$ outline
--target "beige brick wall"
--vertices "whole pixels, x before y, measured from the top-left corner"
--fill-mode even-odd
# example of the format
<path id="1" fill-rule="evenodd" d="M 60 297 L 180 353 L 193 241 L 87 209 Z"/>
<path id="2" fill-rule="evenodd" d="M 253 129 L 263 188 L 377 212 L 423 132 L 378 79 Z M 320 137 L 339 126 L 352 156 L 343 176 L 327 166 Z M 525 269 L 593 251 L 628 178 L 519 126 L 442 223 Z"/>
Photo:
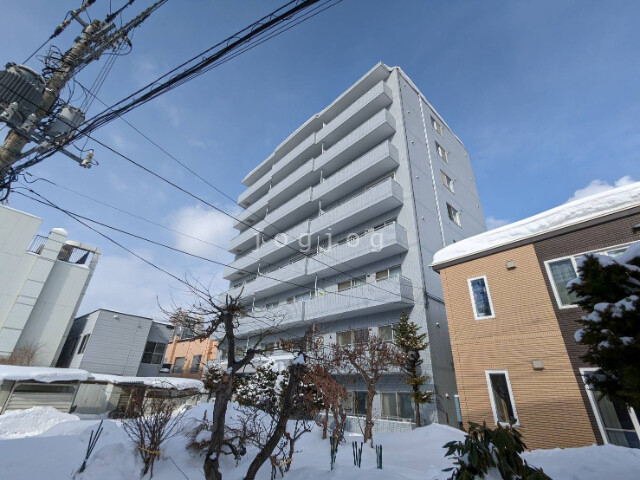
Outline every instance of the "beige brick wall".
<path id="1" fill-rule="evenodd" d="M 524 439 L 529 448 L 575 447 L 596 443 L 579 388 L 583 388 L 576 380 L 532 244 L 511 250 L 498 253 L 444 269 L 441 275 L 452 346 L 462 416 L 465 424 L 470 421 L 494 425 L 485 373 L 486 370 L 507 370 Z M 474 319 L 467 279 L 486 275 L 493 305 L 495 318 L 479 320 Z M 542 359 L 544 370 L 533 371 L 531 359 Z M 516 268 L 508 271 L 505 263 L 514 260 Z"/>

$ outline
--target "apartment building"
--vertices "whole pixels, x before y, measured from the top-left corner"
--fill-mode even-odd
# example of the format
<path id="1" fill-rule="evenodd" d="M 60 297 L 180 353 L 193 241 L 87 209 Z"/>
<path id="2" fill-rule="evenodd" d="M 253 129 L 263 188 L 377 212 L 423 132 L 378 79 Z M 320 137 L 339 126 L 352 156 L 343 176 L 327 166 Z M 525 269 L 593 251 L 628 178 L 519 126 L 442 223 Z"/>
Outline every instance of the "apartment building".
<path id="1" fill-rule="evenodd" d="M 208 363 L 216 358 L 217 354 L 217 341 L 208 338 L 204 339 L 195 339 L 193 333 L 183 327 L 179 326 L 175 328 L 173 340 L 167 347 L 165 355 L 165 366 L 170 372 L 170 376 L 175 377 L 200 379 Z"/>
<path id="2" fill-rule="evenodd" d="M 630 243 L 640 240 L 636 227 L 640 226 L 640 182 L 569 203 L 534 216 L 451 245 L 436 254 L 432 267 L 441 273 L 463 422 L 495 424 L 514 422 L 519 426 L 529 448 L 563 448 L 605 443 L 640 448 L 640 426 L 636 412 L 625 407 L 621 402 L 603 396 L 586 385 L 585 378 L 597 369 L 581 360 L 586 348 L 576 343 L 574 335 L 585 312 L 578 307 L 566 284 L 577 277 L 577 259 L 587 253 L 598 253 L 614 257 L 622 253 Z"/>
<path id="3" fill-rule="evenodd" d="M 42 219 L 0 204 L 0 357 L 9 357 L 16 348 L 35 348 L 37 352 L 35 359 L 38 366 L 55 366 L 73 319 L 83 298 L 97 264 L 100 254 L 98 248 L 75 241 L 67 240 L 67 232 L 61 228 L 53 228 L 47 236 L 37 235 Z"/>
<path id="4" fill-rule="evenodd" d="M 229 245 L 235 258 L 224 271 L 224 277 L 230 281 L 230 295 L 241 295 L 253 316 L 242 320 L 240 334 L 248 339 L 276 321 L 278 332 L 264 339 L 267 350 L 281 337 L 300 336 L 311 324 L 319 327 L 316 342 L 325 345 L 361 341 L 374 334 L 389 337 L 403 310 L 429 335 L 430 346 L 423 354 L 423 372 L 431 378 L 427 388 L 436 390 L 434 403 L 424 406 L 423 420 L 457 425 L 453 366 L 439 276 L 429 268 L 434 253 L 444 246 L 486 230 L 469 158 L 464 145 L 401 69 L 379 63 L 321 112 L 307 120 L 242 180 L 246 188 L 237 201 L 244 208 L 234 226 L 239 232 Z M 391 373 L 380 383 L 374 405 L 374 416 L 389 421 L 390 428 L 407 428 L 413 419 L 407 389 L 399 373 Z M 349 383 L 356 399 L 365 389 L 357 380 Z"/>
<path id="5" fill-rule="evenodd" d="M 168 374 L 168 370 L 163 369 L 163 361 L 166 349 L 173 337 L 173 326 L 157 322 L 150 318 L 104 309 L 100 309 L 75 319 L 68 335 L 57 366 L 87 370 L 93 373 L 126 376 L 154 377 Z"/>

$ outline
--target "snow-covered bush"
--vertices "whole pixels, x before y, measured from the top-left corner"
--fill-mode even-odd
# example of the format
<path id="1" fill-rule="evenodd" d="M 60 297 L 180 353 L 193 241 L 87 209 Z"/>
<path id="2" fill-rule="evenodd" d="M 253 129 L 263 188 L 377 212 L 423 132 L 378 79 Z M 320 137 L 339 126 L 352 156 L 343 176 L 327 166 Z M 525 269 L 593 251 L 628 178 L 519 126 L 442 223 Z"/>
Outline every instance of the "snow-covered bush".
<path id="1" fill-rule="evenodd" d="M 525 480 L 551 480 L 541 469 L 530 466 L 520 457 L 526 448 L 519 431 L 512 427 L 505 427 L 499 426 L 493 430 L 487 427 L 485 422 L 481 425 L 470 423 L 468 433 L 463 441 L 451 441 L 444 445 L 447 450 L 445 456 L 453 456 L 455 467 L 449 468 L 443 471 L 453 471 L 450 480 L 472 480 L 477 477 L 483 478 L 491 471 L 497 471 L 504 480 L 520 479 Z"/>
<path id="2" fill-rule="evenodd" d="M 598 374 L 587 376 L 587 381 L 603 394 L 619 398 L 640 412 L 640 242 L 635 242 L 623 254 L 615 258 L 603 255 L 587 255 L 578 261 L 579 278 L 571 282 L 571 291 L 579 296 L 577 302 L 588 314 L 582 318 L 582 327 L 575 334 L 576 341 L 589 349 L 582 359 L 599 368 Z"/>

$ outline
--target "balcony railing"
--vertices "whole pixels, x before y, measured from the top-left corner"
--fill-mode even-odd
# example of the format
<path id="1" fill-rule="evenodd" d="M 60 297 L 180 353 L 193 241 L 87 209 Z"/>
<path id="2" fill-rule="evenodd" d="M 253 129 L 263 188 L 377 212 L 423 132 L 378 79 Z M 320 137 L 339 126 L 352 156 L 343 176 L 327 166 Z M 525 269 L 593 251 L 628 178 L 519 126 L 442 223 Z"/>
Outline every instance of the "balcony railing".
<path id="1" fill-rule="evenodd" d="M 33 238 L 33 239 L 28 249 L 28 251 L 33 253 L 40 254 L 41 253 L 48 238 L 47 236 L 37 235 Z"/>

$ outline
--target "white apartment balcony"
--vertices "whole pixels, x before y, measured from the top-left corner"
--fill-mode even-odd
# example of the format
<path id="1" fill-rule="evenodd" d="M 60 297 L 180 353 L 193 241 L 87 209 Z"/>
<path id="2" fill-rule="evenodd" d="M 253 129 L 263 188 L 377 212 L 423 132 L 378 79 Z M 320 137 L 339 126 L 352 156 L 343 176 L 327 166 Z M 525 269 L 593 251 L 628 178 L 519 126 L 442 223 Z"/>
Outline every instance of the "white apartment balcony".
<path id="1" fill-rule="evenodd" d="M 314 171 L 314 160 L 310 159 L 293 173 L 274 186 L 269 192 L 269 203 L 272 208 L 276 208 L 286 202 L 290 198 L 305 189 L 318 183 L 320 177 L 319 173 Z"/>
<path id="2" fill-rule="evenodd" d="M 382 182 L 363 191 L 359 194 L 334 207 L 311 221 L 310 230 L 310 235 L 325 235 L 330 231 L 335 234 L 349 230 L 367 219 L 381 215 L 402 205 L 403 201 L 402 187 L 395 180 L 388 178 Z"/>
<path id="3" fill-rule="evenodd" d="M 305 190 L 279 207 L 269 212 L 264 221 L 259 224 L 259 229 L 269 236 L 274 236 L 280 232 L 298 223 L 304 219 L 309 217 L 318 211 L 317 203 L 312 203 L 312 197 L 313 189 L 310 187 Z"/>
<path id="4" fill-rule="evenodd" d="M 322 205 L 329 205 L 345 195 L 345 192 L 352 192 L 364 187 L 368 184 L 397 168 L 398 164 L 398 150 L 388 141 L 381 144 L 334 173 L 313 188 L 313 201 L 320 201 Z"/>
<path id="5" fill-rule="evenodd" d="M 257 247 L 257 238 L 258 232 L 257 226 L 253 228 L 248 228 L 240 233 L 230 241 L 229 246 L 229 251 L 235 253 L 243 252 L 248 249 Z"/>
<path id="6" fill-rule="evenodd" d="M 244 231 L 265 217 L 269 204 L 267 195 L 258 199 L 258 201 L 248 207 L 239 214 L 238 214 L 234 223 L 234 228 L 240 231 Z"/>
<path id="7" fill-rule="evenodd" d="M 244 207 L 250 206 L 252 204 L 268 193 L 271 185 L 271 176 L 269 172 L 263 176 L 259 178 L 256 182 L 241 193 L 238 198 L 238 204 Z"/>
<path id="8" fill-rule="evenodd" d="M 353 288 L 339 292 L 327 292 L 312 300 L 305 302 L 304 322 L 324 322 L 342 318 L 346 315 L 360 316 L 408 307 L 414 305 L 412 280 L 402 276 L 395 276 L 385 280 L 369 282 Z"/>
<path id="9" fill-rule="evenodd" d="M 341 245 L 336 244 L 331 248 L 308 259 L 307 273 L 310 279 L 316 275 L 320 278 L 335 275 L 336 266 L 341 270 L 348 270 L 355 269 L 386 258 L 406 252 L 408 248 L 407 231 L 396 222 L 378 229 L 373 229 L 364 235 Z"/>
<path id="10" fill-rule="evenodd" d="M 307 302 L 300 301 L 296 302 L 283 304 L 268 310 L 264 308 L 256 309 L 247 316 L 239 320 L 239 327 L 237 335 L 240 336 L 263 331 L 272 330 L 277 334 L 286 324 L 286 327 L 302 324 L 304 321 L 305 311 Z"/>
<path id="11" fill-rule="evenodd" d="M 294 262 L 286 264 L 276 268 L 267 270 L 258 275 L 255 281 L 246 284 L 243 293 L 243 297 L 247 298 L 254 297 L 267 297 L 294 288 L 296 284 L 303 284 L 311 279 L 307 274 L 307 258 L 303 258 Z M 239 293 L 240 287 L 233 290 Z"/>
<path id="12" fill-rule="evenodd" d="M 295 252 L 300 250 L 299 240 L 308 234 L 310 221 L 306 220 L 291 228 L 282 234 L 278 234 L 275 239 L 270 240 L 260 245 L 258 249 L 249 252 L 244 256 L 237 259 L 229 264 L 224 270 L 223 277 L 228 280 L 235 278 L 240 278 L 246 274 L 241 271 L 256 271 L 259 263 L 266 267 L 270 264 L 275 263 L 285 258 L 292 256 Z"/>
<path id="13" fill-rule="evenodd" d="M 310 159 L 319 154 L 321 150 L 321 146 L 315 143 L 315 133 L 313 133 L 283 157 L 272 167 L 271 174 L 273 184 L 277 184 L 295 171 L 299 167 Z"/>
<path id="14" fill-rule="evenodd" d="M 362 155 L 391 136 L 395 131 L 395 120 L 388 110 L 382 110 L 354 130 L 335 144 L 329 149 L 324 151 L 320 156 L 315 159 L 315 170 L 322 170 L 325 177 L 329 175 L 343 167 L 354 159 Z"/>
<path id="15" fill-rule="evenodd" d="M 316 142 L 320 143 L 324 142 L 326 148 L 332 145 L 342 137 L 346 135 L 363 122 L 382 109 L 388 107 L 393 102 L 391 88 L 381 81 L 368 91 L 320 130 L 316 136 Z"/>

